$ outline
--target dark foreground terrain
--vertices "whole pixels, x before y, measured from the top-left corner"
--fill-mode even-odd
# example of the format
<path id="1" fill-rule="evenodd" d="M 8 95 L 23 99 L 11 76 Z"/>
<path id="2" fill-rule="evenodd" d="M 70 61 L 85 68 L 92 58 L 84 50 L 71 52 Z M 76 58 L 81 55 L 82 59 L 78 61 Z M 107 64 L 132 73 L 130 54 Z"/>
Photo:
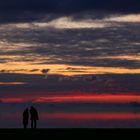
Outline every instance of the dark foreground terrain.
<path id="1" fill-rule="evenodd" d="M 108 139 L 117 138 L 121 138 L 122 136 L 126 137 L 133 138 L 138 135 L 140 131 L 139 129 L 83 129 L 77 128 L 79 129 L 38 129 L 34 130 L 28 129 L 27 130 L 21 129 L 0 129 L 0 137 L 5 138 L 9 137 L 8 138 L 12 139 L 17 137 L 18 139 L 27 138 L 27 139 L 30 138 L 47 139 L 76 139 L 74 138 L 83 139 L 92 139 L 99 138 L 97 139 L 104 138 L 105 140 L 105 136 Z M 138 136 L 139 139 L 139 134 Z"/>

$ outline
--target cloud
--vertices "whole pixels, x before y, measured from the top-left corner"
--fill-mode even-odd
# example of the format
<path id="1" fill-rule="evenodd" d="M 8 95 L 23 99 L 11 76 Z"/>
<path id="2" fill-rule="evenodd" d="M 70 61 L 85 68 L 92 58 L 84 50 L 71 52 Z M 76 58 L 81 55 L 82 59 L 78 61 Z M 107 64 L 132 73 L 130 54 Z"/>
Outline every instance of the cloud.
<path id="1" fill-rule="evenodd" d="M 54 0 L 35 0 L 37 1 L 31 0 L 16 0 L 12 1 L 8 0 L 1 0 L 1 5 L 0 7 L 2 11 L 9 10 L 20 11 L 24 11 L 26 10 L 31 11 L 35 11 L 58 12 L 74 12 L 86 10 L 100 9 L 101 10 L 103 9 L 115 11 L 138 11 L 139 9 L 139 4 L 140 4 L 138 0 L 116 0 L 118 1 L 114 0 L 60 0 L 62 1 Z"/>
<path id="2" fill-rule="evenodd" d="M 41 72 L 45 75 L 45 79 L 47 79 L 48 75 L 48 72 L 51 70 L 49 69 L 43 69 Z"/>
<path id="3" fill-rule="evenodd" d="M 124 22 L 135 23 L 139 23 L 140 21 L 140 14 L 130 14 L 126 15 L 111 15 L 102 19 L 85 19 L 77 20 L 73 17 L 75 16 L 64 17 L 66 16 L 62 17 L 56 18 L 48 22 L 46 18 L 45 20 L 47 21 L 42 21 L 38 22 L 37 21 L 33 22 L 16 23 L 7 24 L 0 27 L 2 28 L 17 29 L 31 29 L 29 30 L 38 29 L 46 29 L 50 28 L 61 29 L 96 29 L 100 28 L 111 27 L 113 26 L 112 22 L 119 22 L 123 23 Z M 117 26 L 117 24 L 114 25 Z"/>
<path id="4" fill-rule="evenodd" d="M 38 69 L 33 69 L 29 71 L 34 72 L 39 71 L 39 69 Z"/>
<path id="5" fill-rule="evenodd" d="M 116 94 L 120 93 L 125 94 L 135 94 L 139 95 L 140 85 L 139 87 L 140 79 L 140 74 L 97 74 L 74 76 L 51 75 L 48 76 L 47 81 L 42 75 L 16 74 L 8 74 L 4 73 L 6 74 L 0 74 L 0 82 L 6 83 L 11 82 L 15 83 L 18 82 L 25 83 L 27 84 L 15 85 L 17 84 L 9 85 L 11 84 L 0 85 L 0 98 L 9 97 L 20 97 L 20 98 L 24 97 L 28 98 L 28 96 L 30 97 L 34 97 L 47 95 L 48 96 L 59 95 L 63 95 L 84 94 L 104 94 L 109 93 Z"/>
<path id="6" fill-rule="evenodd" d="M 47 28 L 64 29 L 87 29 L 94 28 L 92 29 L 97 28 L 104 28 L 110 26 L 109 24 L 101 21 L 89 19 L 85 20 L 77 21 L 75 20 L 71 17 L 62 17 L 54 19 L 52 21 L 46 22 L 48 21 L 41 22 L 37 22 L 23 23 L 19 23 L 7 24 L 3 26 L 4 29 L 4 26 L 8 28 L 23 29 L 43 29 Z"/>
<path id="7" fill-rule="evenodd" d="M 113 15 L 112 17 L 106 18 L 103 20 L 108 21 L 120 22 L 124 22 L 135 23 L 140 23 L 140 14 L 129 14 L 127 15 L 116 15 L 118 16 Z"/>
<path id="8" fill-rule="evenodd" d="M 110 14 L 117 13 L 122 13 L 126 14 L 131 13 L 139 13 L 140 11 L 139 7 L 140 3 L 139 0 L 90 0 L 41 0 L 35 0 L 37 1 L 31 0 L 12 0 L 14 1 L 6 0 L 1 0 L 0 9 L 0 23 L 15 23 L 34 22 L 40 20 L 44 15 L 48 15 L 48 21 L 55 19 L 55 18 L 71 16 L 76 14 L 77 15 L 77 13 L 81 13 L 81 16 L 74 16 L 76 17 L 74 18 L 78 19 L 84 16 L 83 15 L 82 12 L 92 12 L 97 13 L 96 17 L 99 18 L 103 18 L 105 14 L 104 13 Z M 21 26 L 27 28 L 28 24 L 25 24 Z M 95 16 L 91 16 L 89 17 L 95 18 Z"/>
<path id="9" fill-rule="evenodd" d="M 0 29 L 1 34 L 0 35 L 0 64 L 0 70 L 7 70 L 11 72 L 19 72 L 18 66 L 23 65 L 27 69 L 20 72 L 33 74 L 32 69 L 39 69 L 40 71 L 33 71 L 38 74 L 41 73 L 42 69 L 46 68 L 48 64 L 72 65 L 81 66 L 104 67 L 109 68 L 107 72 L 110 72 L 110 68 L 116 67 L 116 70 L 121 69 L 129 69 L 133 72 L 138 71 L 139 67 L 139 45 L 140 41 L 139 34 L 139 26 L 138 22 L 130 22 L 128 16 L 135 20 L 138 14 L 134 15 L 116 15 L 108 16 L 108 14 L 104 13 L 105 17 L 99 14 L 99 19 L 98 17 L 98 13 L 90 12 L 81 13 L 73 14 L 73 15 L 57 17 L 58 16 L 53 15 L 53 18 L 50 20 L 49 14 L 43 15 L 38 21 L 28 22 L 1 24 Z M 111 22 L 112 18 L 117 19 L 120 17 L 127 17 L 128 24 L 126 24 L 122 21 L 112 21 Z M 75 70 L 69 70 L 77 73 L 84 73 L 86 70 L 77 69 Z M 64 73 L 64 70 L 60 71 Z M 23 67 L 20 69 L 24 69 Z"/>
<path id="10" fill-rule="evenodd" d="M 57 29 L 77 29 L 88 28 L 86 29 L 91 28 L 103 28 L 107 26 L 107 24 L 105 23 L 101 23 L 97 21 L 89 20 L 78 21 L 74 21 L 71 17 L 62 17 L 58 19 L 56 19 L 48 23 L 37 23 L 33 24 L 36 25 L 36 26 L 45 28 L 46 27 L 53 27 Z"/>
<path id="11" fill-rule="evenodd" d="M 0 82 L 0 85 L 24 85 L 28 83 L 22 82 Z"/>

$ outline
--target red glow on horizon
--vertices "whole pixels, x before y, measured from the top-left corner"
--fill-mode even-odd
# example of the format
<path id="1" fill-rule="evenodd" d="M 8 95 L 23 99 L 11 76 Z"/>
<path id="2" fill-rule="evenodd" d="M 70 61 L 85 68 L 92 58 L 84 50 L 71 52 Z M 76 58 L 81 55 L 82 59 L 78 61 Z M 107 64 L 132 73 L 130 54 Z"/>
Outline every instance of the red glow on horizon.
<path id="1" fill-rule="evenodd" d="M 101 113 L 103 112 L 97 113 L 76 113 L 72 112 L 74 113 L 42 113 L 41 116 L 42 120 L 45 120 L 43 121 L 50 119 L 56 119 L 71 120 L 86 120 L 84 121 L 91 120 L 133 120 L 140 119 L 140 113 L 136 114 L 132 113 L 115 113 L 117 112 L 113 113 Z"/>
<path id="2" fill-rule="evenodd" d="M 75 122 L 80 121 L 123 121 L 121 120 L 125 121 L 140 120 L 140 113 L 123 112 L 119 113 L 120 112 L 66 112 L 68 113 L 64 112 L 52 112 L 54 113 L 46 112 L 40 112 L 39 116 L 40 120 L 41 121 L 45 122 L 49 122 L 50 120 L 59 121 L 59 120 L 66 121 L 77 121 Z M 1 117 L 2 118 L 0 119 L 13 121 L 21 119 L 21 114 L 19 112 L 15 112 L 15 113 L 11 115 L 12 114 L 7 113 L 6 115 Z M 60 122 L 61 124 L 61 121 Z"/>
<path id="3" fill-rule="evenodd" d="M 60 96 L 44 97 L 39 97 L 35 102 L 43 103 L 44 102 L 61 102 L 59 103 L 64 102 L 110 102 L 108 103 L 122 102 L 120 103 L 134 101 L 140 102 L 140 96 L 134 95 L 70 95 L 68 96 Z"/>
<path id="4" fill-rule="evenodd" d="M 87 102 L 93 102 L 110 103 L 121 103 L 136 102 L 140 103 L 140 96 L 138 95 L 108 95 L 110 94 L 106 95 L 105 94 L 103 95 L 66 95 L 56 96 L 58 95 L 50 96 L 35 96 L 19 97 L 3 98 L 0 100 L 3 102 L 12 102 L 13 104 L 13 102 L 17 103 L 15 102 L 22 103 L 26 102 L 43 103 L 63 103 L 84 102 L 82 103 Z"/>

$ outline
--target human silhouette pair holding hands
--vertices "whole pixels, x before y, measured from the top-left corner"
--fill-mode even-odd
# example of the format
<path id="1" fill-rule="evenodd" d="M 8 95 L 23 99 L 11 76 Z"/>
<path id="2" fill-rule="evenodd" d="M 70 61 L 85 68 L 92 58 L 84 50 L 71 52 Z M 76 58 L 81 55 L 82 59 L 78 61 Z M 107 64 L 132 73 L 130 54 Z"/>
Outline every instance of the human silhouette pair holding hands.
<path id="1" fill-rule="evenodd" d="M 26 129 L 28 125 L 29 119 L 29 111 L 30 113 L 31 127 L 33 129 L 35 129 L 37 126 L 37 120 L 39 120 L 38 113 L 36 109 L 32 106 L 31 105 L 30 110 L 27 108 L 24 110 L 23 115 L 23 121 L 24 129 Z"/>

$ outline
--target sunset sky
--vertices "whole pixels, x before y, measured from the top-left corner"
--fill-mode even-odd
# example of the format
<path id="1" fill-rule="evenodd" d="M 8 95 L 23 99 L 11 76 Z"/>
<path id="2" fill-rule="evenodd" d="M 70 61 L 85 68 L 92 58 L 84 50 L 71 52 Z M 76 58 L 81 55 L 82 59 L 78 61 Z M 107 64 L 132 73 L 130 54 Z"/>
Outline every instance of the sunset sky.
<path id="1" fill-rule="evenodd" d="M 0 5 L 0 104 L 5 103 L 33 103 L 43 104 L 48 103 L 123 103 L 136 102 L 140 103 L 140 6 L 140 1 L 136 0 L 54 0 L 1 0 Z M 130 118 L 134 116 L 129 115 Z M 125 116 L 124 114 L 120 118 Z M 97 116 L 92 115 L 96 118 Z"/>

